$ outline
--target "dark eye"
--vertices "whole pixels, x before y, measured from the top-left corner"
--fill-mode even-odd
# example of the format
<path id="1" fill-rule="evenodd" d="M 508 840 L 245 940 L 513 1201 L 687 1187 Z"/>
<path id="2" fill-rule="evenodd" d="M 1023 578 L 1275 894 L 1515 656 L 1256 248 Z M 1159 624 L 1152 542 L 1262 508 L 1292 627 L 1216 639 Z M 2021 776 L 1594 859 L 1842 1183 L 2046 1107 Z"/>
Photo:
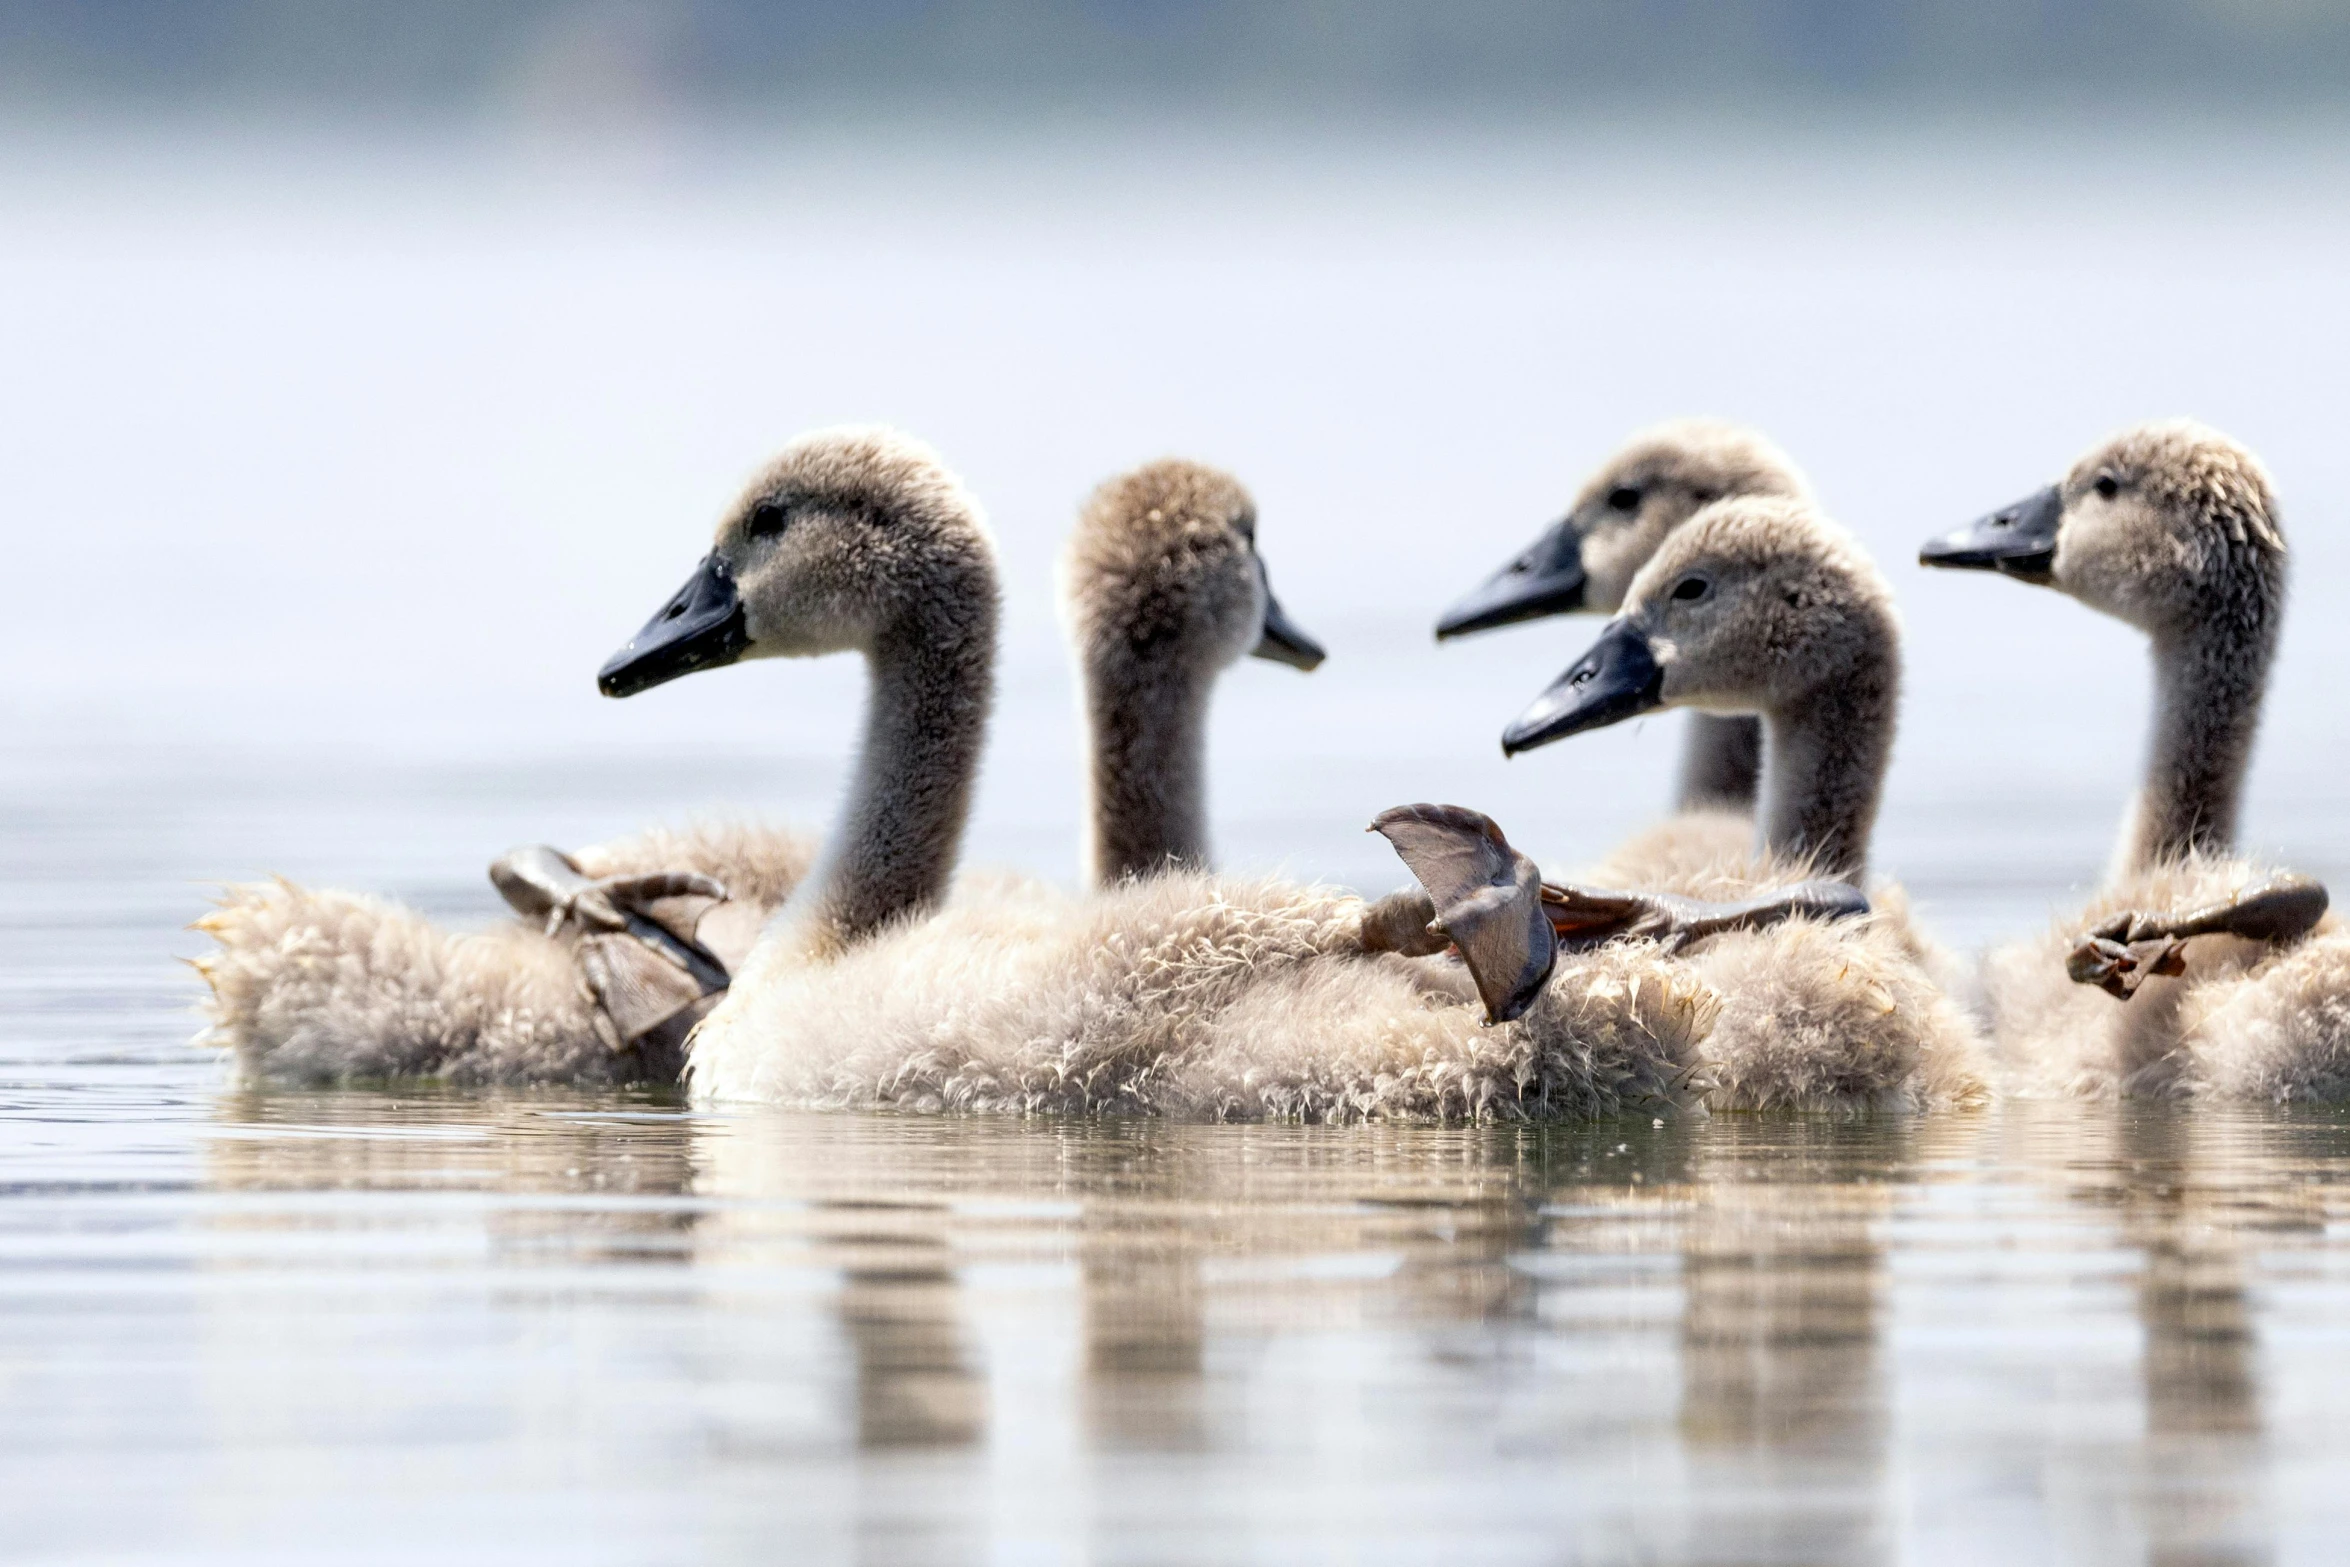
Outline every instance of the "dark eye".
<path id="1" fill-rule="evenodd" d="M 2095 481 L 2094 486 L 2095 491 L 2101 498 L 2112 499 L 2117 495 L 2120 486 L 2116 478 L 2110 474 L 2100 474 Z"/>
<path id="2" fill-rule="evenodd" d="M 1703 598 L 1709 590 L 1710 585 L 1703 577 L 1691 576 L 1683 579 L 1674 586 L 1669 597 L 1678 601 L 1693 601 Z"/>
<path id="3" fill-rule="evenodd" d="M 1607 505 L 1613 510 L 1628 514 L 1638 510 L 1642 498 L 1640 489 L 1628 486 L 1619 486 L 1612 490 L 1607 497 Z"/>
<path id="4" fill-rule="evenodd" d="M 746 535 L 751 538 L 771 537 L 784 531 L 790 519 L 789 509 L 784 505 L 773 501 L 763 501 L 755 506 L 746 519 L 745 528 Z"/>

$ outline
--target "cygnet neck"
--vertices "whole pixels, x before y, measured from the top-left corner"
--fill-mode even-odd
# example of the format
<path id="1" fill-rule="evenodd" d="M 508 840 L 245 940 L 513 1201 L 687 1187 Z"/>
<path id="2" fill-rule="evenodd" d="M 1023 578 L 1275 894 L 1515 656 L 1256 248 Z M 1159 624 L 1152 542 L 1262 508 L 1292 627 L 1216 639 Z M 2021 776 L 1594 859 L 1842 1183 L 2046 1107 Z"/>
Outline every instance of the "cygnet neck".
<path id="1" fill-rule="evenodd" d="M 1761 833 L 1764 847 L 1780 854 L 1811 857 L 1820 872 L 1859 885 L 1866 874 L 1869 845 L 1895 732 L 1898 697 L 1897 657 L 1889 646 L 1842 678 L 1823 682 L 1795 702 L 1767 714 Z"/>
<path id="2" fill-rule="evenodd" d="M 2275 618 L 2212 615 L 2181 631 L 2157 634 L 2153 640 L 2155 711 L 2145 779 L 2125 828 L 2119 868 L 2127 873 L 2196 853 L 2232 853 L 2243 782 L 2247 772 L 2276 635 Z"/>
<path id="3" fill-rule="evenodd" d="M 803 911 L 829 946 L 850 944 L 892 920 L 935 907 L 946 895 L 966 822 L 993 698 L 999 596 L 992 575 L 975 568 L 956 589 L 877 636 L 868 653 L 870 697 L 859 761 L 843 815 L 811 884 L 818 889 Z"/>
<path id="4" fill-rule="evenodd" d="M 1676 791 L 1675 808 L 1680 811 L 1754 811 L 1762 765 L 1762 724 L 1756 717 L 1691 713 Z"/>
<path id="5" fill-rule="evenodd" d="M 1205 661 L 1137 648 L 1123 638 L 1109 637 L 1086 649 L 1084 679 L 1090 751 L 1088 775 L 1091 827 L 1088 868 L 1096 886 L 1176 868 L 1205 870 L 1211 862 L 1206 809 L 1206 725 L 1217 669 Z"/>

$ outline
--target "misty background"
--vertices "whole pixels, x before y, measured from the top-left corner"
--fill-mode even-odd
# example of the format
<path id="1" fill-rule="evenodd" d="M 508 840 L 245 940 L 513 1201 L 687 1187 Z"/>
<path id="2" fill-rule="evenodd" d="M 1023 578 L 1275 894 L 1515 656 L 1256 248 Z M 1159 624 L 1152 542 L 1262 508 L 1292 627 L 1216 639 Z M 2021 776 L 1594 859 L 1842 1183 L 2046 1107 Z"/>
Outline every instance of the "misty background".
<path id="1" fill-rule="evenodd" d="M 2139 762 L 2149 692 L 2139 638 L 2049 593 L 1915 568 L 1916 543 L 2045 483 L 2120 424 L 2190 412 L 2248 441 L 2276 472 L 2295 549 L 2295 600 L 2252 790 L 2252 844 L 2323 875 L 2350 862 L 2336 670 L 2350 652 L 2343 399 L 2350 11 L 2288 0 L 1938 4 L 881 4 L 0 4 L 0 667 L 0 784 L 27 875 L 119 879 L 165 931 L 200 907 L 203 881 L 278 872 L 487 915 L 486 860 L 526 838 L 572 843 L 700 813 L 828 820 L 861 700 L 853 661 L 747 666 L 610 703 L 592 672 L 686 574 L 743 477 L 800 429 L 880 419 L 922 434 L 973 484 L 1003 540 L 1008 618 L 1001 705 L 967 859 L 1073 877 L 1080 798 L 1075 694 L 1053 606 L 1053 556 L 1092 484 L 1169 452 L 1227 465 L 1256 493 L 1275 586 L 1333 656 L 1314 676 L 1248 663 L 1218 693 L 1212 803 L 1223 860 L 1385 889 L 1401 872 L 1364 824 L 1413 798 L 1480 805 L 1551 865 L 1591 858 L 1663 805 L 1681 720 L 1659 717 L 1502 762 L 1499 729 L 1597 634 L 1585 617 L 1434 647 L 1434 616 L 1557 515 L 1584 474 L 1639 425 L 1694 412 L 1755 422 L 1787 447 L 1893 580 L 1911 634 L 1904 723 L 1877 853 L 1959 942 L 2033 924 L 2099 870 Z"/>
<path id="2" fill-rule="evenodd" d="M 1293 114 L 1346 107 L 1415 115 L 1654 111 L 1719 98 L 1773 107 L 1808 99 L 1885 105 L 1907 113 L 1934 102 L 1960 110 L 2087 92 L 2110 102 L 2144 91 L 2224 109 L 2281 98 L 2331 102 L 2350 67 L 2350 12 L 2321 0 L 1978 0 L 1968 3 L 1872 3 L 1868 0 L 1462 0 L 1448 5 L 1389 0 L 746 0 L 517 0 L 499 5 L 282 0 L 115 0 L 73 5 L 0 4 L 0 87 L 14 103 L 81 113 L 166 107 L 255 112 L 491 117 L 548 95 L 582 99 L 599 116 L 650 106 L 771 118 L 953 106 L 1019 113 L 1047 104 Z"/>

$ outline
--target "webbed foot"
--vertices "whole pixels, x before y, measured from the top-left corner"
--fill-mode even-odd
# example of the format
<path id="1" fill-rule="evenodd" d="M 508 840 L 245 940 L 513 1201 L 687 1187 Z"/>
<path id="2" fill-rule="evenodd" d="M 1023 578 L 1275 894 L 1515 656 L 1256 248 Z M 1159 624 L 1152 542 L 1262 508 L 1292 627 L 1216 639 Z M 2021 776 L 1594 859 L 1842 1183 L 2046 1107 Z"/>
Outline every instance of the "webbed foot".
<path id="1" fill-rule="evenodd" d="M 1494 821 L 1478 812 L 1455 806 L 1419 804 L 1382 811 L 1370 828 L 1386 837 L 1424 888 L 1431 919 L 1420 919 L 1421 904 L 1407 892 L 1380 901 L 1365 922 L 1365 947 L 1377 939 L 1391 943 L 1383 949 L 1422 953 L 1439 951 L 1444 940 L 1457 947 L 1485 1005 L 1489 1023 L 1498 1024 L 1521 1016 L 1539 993 L 1555 962 L 1556 940 L 1544 909 L 1540 874 L 1534 863 L 1511 847 Z"/>
<path id="2" fill-rule="evenodd" d="M 1383 811 L 1370 828 L 1388 838 L 1426 893 L 1396 893 L 1367 909 L 1364 922 L 1365 948 L 1417 955 L 1439 951 L 1447 941 L 1458 948 L 1494 1024 L 1520 1016 L 1547 980 L 1559 949 L 1584 950 L 1623 937 L 1657 940 L 1673 951 L 1716 934 L 1765 928 L 1793 917 L 1836 919 L 1868 912 L 1868 900 L 1858 889 L 1837 881 L 1806 882 L 1741 902 L 1710 902 L 1664 894 L 1608 890 L 1544 883 L 1532 862 L 1510 846 L 1496 823 L 1481 813 L 1457 806 L 1420 804 Z"/>
<path id="3" fill-rule="evenodd" d="M 727 890 L 713 878 L 693 872 L 663 871 L 591 879 L 562 851 L 539 844 L 518 849 L 491 864 L 489 876 L 509 905 L 527 918 L 543 919 L 550 938 L 570 929 L 574 935 L 582 979 L 598 1010 L 598 1028 L 615 1050 L 630 1047 L 731 982 L 724 964 L 693 936 L 700 909 L 657 908 L 671 899 L 724 901 Z"/>
<path id="4" fill-rule="evenodd" d="M 489 877 L 510 906 L 526 917 L 544 918 L 551 937 L 570 924 L 582 933 L 625 931 L 631 915 L 652 919 L 651 905 L 668 898 L 697 897 L 723 901 L 728 896 L 724 885 L 707 875 L 682 871 L 661 871 L 591 878 L 563 851 L 542 844 L 515 849 L 489 866 Z"/>
<path id="5" fill-rule="evenodd" d="M 2128 909 L 2097 924 L 2081 937 L 2067 958 L 2067 973 L 2076 983 L 2093 984 L 2122 1000 L 2130 998 L 2149 976 L 2183 974 L 2186 942 L 2198 936 L 2220 934 L 2281 946 L 2295 943 L 2315 928 L 2330 903 L 2326 888 L 2313 878 L 2285 873 L 2217 904 L 2176 917 Z"/>
<path id="6" fill-rule="evenodd" d="M 2100 926 L 2082 939 L 2067 957 L 2067 974 L 2076 983 L 2093 984 L 2119 999 L 2128 1000 L 2148 977 L 2159 975 L 2175 976 L 2184 973 L 2184 943 L 2176 940 L 2150 941 L 2141 948 L 2106 931 L 2126 931 L 2133 916 L 2125 914 Z"/>

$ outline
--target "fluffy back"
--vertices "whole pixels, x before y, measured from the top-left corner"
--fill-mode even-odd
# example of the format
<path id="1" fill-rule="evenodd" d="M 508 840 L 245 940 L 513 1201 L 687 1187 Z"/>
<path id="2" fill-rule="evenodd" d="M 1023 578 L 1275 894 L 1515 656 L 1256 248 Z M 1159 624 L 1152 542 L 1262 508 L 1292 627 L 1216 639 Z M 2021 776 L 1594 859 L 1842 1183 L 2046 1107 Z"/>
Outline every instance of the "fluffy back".
<path id="1" fill-rule="evenodd" d="M 904 926 L 823 962 L 763 949 L 743 983 L 696 1037 L 691 1072 L 696 1098 L 822 1105 L 1320 1121 L 1553 1119 L 1682 1105 L 1702 1091 L 1697 1051 L 1720 1003 L 1708 987 L 1638 943 L 1565 961 L 1537 1005 L 1519 1022 L 1490 1029 L 1459 965 L 1361 951 L 1361 900 L 1318 888 L 1175 872 L 1075 901 L 1033 888 L 969 881 L 934 919 Z"/>

